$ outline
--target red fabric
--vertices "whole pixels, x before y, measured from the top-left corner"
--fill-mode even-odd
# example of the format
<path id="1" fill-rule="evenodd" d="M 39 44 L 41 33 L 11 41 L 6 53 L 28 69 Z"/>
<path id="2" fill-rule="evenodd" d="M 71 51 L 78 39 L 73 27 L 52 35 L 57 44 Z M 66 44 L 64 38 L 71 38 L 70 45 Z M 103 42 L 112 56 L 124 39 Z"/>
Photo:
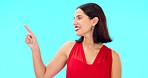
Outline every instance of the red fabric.
<path id="1" fill-rule="evenodd" d="M 102 46 L 95 59 L 93 63 L 94 64 L 87 64 L 83 48 L 82 43 L 75 43 L 75 44 L 72 49 L 69 55 L 69 56 L 67 64 L 66 78 L 111 78 L 111 74 L 112 60 L 112 56 L 111 49 L 110 49 L 104 45 Z"/>

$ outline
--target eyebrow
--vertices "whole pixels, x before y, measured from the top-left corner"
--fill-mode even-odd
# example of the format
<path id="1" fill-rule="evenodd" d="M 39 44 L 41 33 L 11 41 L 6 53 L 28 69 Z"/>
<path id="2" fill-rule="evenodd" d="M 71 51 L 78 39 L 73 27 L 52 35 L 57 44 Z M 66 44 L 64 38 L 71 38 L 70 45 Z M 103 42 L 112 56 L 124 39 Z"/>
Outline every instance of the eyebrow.
<path id="1" fill-rule="evenodd" d="M 77 15 L 76 17 L 82 17 L 82 15 Z M 75 17 L 74 17 L 75 18 Z"/>

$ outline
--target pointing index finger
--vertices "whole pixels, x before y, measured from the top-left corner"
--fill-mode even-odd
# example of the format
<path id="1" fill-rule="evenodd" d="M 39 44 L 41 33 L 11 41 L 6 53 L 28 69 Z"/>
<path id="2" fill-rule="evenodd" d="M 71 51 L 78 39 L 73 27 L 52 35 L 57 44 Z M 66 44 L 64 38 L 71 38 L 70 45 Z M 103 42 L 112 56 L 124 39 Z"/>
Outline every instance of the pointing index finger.
<path id="1" fill-rule="evenodd" d="M 32 32 L 28 27 L 28 26 L 24 24 L 24 26 L 29 33 L 33 33 Z"/>

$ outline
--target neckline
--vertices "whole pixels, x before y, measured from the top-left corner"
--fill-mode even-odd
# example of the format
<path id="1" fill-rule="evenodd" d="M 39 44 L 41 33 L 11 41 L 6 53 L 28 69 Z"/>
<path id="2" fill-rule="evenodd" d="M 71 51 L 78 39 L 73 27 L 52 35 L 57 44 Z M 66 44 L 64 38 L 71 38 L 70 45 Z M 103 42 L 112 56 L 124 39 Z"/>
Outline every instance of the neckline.
<path id="1" fill-rule="evenodd" d="M 104 44 L 102 45 L 95 58 L 91 64 L 87 63 L 86 55 L 85 54 L 84 50 L 83 43 L 81 43 L 82 51 L 83 56 L 84 60 L 84 63 L 91 66 L 92 65 L 94 65 L 97 59 L 102 51 L 102 49 L 104 46 Z"/>

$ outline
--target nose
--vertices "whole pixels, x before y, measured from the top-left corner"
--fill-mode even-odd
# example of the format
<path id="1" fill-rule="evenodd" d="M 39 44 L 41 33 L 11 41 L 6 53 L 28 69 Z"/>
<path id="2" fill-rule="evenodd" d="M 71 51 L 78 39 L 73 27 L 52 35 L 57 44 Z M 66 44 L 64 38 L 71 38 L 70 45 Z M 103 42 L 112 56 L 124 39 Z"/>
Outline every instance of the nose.
<path id="1" fill-rule="evenodd" d="M 77 21 L 75 19 L 72 24 L 75 26 L 77 23 Z"/>

